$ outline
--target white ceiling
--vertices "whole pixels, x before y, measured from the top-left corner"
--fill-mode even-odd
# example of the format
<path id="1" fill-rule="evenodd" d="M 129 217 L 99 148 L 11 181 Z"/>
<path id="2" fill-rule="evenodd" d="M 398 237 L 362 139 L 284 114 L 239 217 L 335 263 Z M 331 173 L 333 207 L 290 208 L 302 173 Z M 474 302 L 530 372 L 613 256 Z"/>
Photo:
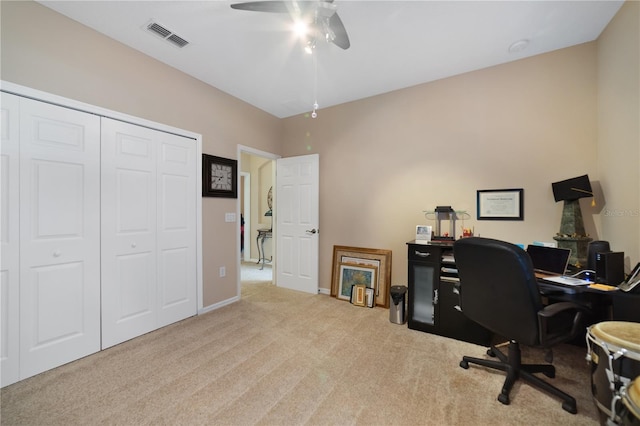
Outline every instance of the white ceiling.
<path id="1" fill-rule="evenodd" d="M 347 51 L 321 40 L 312 56 L 304 53 L 301 43 L 290 30 L 292 20 L 290 15 L 233 10 L 229 6 L 242 0 L 170 1 L 45 1 L 40 3 L 100 32 L 248 103 L 281 118 L 311 111 L 315 100 L 323 108 L 583 43 L 596 39 L 622 5 L 623 1 L 395 1 L 335 0 L 337 11 L 349 35 L 351 46 Z M 179 48 L 146 30 L 146 26 L 152 19 L 191 43 L 187 47 Z M 509 45 L 523 39 L 530 40 L 525 50 L 509 53 Z"/>

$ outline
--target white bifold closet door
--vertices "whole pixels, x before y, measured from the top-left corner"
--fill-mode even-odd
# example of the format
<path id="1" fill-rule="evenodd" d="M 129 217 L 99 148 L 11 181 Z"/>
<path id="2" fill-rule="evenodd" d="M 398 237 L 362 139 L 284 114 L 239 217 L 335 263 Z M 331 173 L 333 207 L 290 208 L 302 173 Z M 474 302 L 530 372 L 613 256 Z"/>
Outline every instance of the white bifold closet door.
<path id="1" fill-rule="evenodd" d="M 108 347 L 196 314 L 197 310 L 196 257 L 196 184 L 197 158 L 196 143 L 191 139 L 110 119 L 102 118 L 102 187 L 101 191 L 102 209 L 101 239 L 102 279 L 102 348 Z"/>
<path id="2" fill-rule="evenodd" d="M 19 200 L 20 208 L 20 286 L 19 295 L 20 379 L 25 378 L 98 351 L 100 347 L 100 119 L 94 115 L 27 99 L 20 97 L 20 165 Z"/>
<path id="3" fill-rule="evenodd" d="M 19 159 L 19 97 L 2 93 L 2 98 L 0 103 L 2 120 L 0 126 L 2 137 L 0 153 L 1 162 L 0 167 L 0 192 L 2 209 L 0 213 L 1 226 L 0 231 L 0 303 L 0 331 L 1 335 L 0 346 L 0 385 L 5 386 L 19 380 L 19 307 L 19 292 L 20 288 L 19 279 L 20 260 L 19 251 Z"/>

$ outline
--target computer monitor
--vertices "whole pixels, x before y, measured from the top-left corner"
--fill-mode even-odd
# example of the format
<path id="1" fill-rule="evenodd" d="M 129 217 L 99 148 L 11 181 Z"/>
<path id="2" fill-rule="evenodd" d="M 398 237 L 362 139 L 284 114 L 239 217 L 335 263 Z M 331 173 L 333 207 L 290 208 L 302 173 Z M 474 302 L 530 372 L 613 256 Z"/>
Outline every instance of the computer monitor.
<path id="1" fill-rule="evenodd" d="M 527 250 L 526 250 L 532 261 L 535 271 L 545 274 L 554 275 L 563 275 L 567 269 L 568 263 L 571 253 L 570 249 L 563 248 L 549 247 L 537 245 L 528 245 Z"/>

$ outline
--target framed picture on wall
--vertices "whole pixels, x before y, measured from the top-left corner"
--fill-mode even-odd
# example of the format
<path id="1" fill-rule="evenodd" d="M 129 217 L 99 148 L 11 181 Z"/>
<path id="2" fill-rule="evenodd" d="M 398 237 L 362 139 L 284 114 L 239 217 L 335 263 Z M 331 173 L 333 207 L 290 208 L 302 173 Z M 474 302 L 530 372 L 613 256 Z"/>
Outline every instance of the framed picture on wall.
<path id="1" fill-rule="evenodd" d="M 477 190 L 477 220 L 524 220 L 523 197 L 523 189 L 511 189 Z"/>
<path id="2" fill-rule="evenodd" d="M 209 197 L 237 198 L 237 160 L 230 159 L 204 154 L 203 153 L 202 164 L 202 197 Z"/>

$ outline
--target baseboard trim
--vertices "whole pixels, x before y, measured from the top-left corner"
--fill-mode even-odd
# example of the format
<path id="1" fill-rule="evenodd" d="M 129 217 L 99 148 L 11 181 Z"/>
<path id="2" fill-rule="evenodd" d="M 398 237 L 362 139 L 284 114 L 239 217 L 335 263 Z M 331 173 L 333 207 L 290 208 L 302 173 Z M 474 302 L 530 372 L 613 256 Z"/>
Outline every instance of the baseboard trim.
<path id="1" fill-rule="evenodd" d="M 234 297 L 233 297 L 206 307 L 199 309 L 197 314 L 200 315 L 210 312 L 231 304 L 236 302 L 240 300 L 240 296 L 236 296 Z"/>

